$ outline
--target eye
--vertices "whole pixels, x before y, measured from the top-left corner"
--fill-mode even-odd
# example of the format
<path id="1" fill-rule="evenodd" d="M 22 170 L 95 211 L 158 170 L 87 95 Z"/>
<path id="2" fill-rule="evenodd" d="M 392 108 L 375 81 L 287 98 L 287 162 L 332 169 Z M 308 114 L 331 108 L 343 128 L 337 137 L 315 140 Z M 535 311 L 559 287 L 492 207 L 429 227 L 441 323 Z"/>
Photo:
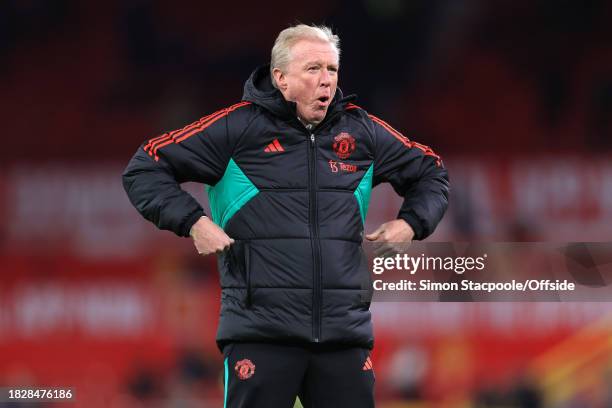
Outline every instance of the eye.
<path id="1" fill-rule="evenodd" d="M 318 70 L 318 67 L 316 66 L 310 66 L 309 68 L 308 66 L 308 71 L 314 71 Z"/>

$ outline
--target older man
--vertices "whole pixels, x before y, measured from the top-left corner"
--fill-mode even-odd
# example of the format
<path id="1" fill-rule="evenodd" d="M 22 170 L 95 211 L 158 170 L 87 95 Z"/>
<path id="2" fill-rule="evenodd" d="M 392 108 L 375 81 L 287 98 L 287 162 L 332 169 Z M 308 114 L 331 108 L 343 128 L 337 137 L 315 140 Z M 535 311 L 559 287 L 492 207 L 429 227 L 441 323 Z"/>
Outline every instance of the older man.
<path id="1" fill-rule="evenodd" d="M 325 27 L 299 25 L 282 31 L 274 44 L 270 66 L 257 68 L 246 83 L 242 102 L 204 117 L 192 124 L 144 142 L 124 172 L 124 186 L 133 204 L 146 219 L 181 236 L 191 236 L 199 254 L 218 253 L 222 300 L 217 341 L 225 356 L 225 403 L 227 407 L 291 407 L 298 394 L 305 407 L 374 407 L 373 387 L 374 377 L 369 351 L 373 346 L 370 304 L 369 272 L 360 247 L 372 186 L 388 181 L 404 199 L 397 218 L 384 224 L 365 238 L 371 241 L 386 243 L 422 239 L 431 234 L 447 208 L 448 179 L 439 157 L 430 148 L 410 140 L 382 120 L 355 105 L 337 88 L 340 50 L 338 37 Z M 212 219 L 206 216 L 200 204 L 178 185 L 189 180 L 208 185 Z"/>

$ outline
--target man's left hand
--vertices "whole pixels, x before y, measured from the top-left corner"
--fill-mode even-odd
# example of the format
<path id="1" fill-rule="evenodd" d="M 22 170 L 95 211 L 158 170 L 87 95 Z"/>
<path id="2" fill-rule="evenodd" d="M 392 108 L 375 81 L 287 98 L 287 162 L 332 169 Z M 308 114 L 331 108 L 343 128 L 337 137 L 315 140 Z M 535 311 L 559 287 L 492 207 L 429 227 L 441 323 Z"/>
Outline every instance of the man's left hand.
<path id="1" fill-rule="evenodd" d="M 371 242 L 380 244 L 375 251 L 375 256 L 385 256 L 395 252 L 395 253 L 400 252 L 405 249 L 405 246 L 411 242 L 414 236 L 414 231 L 410 225 L 403 219 L 397 219 L 392 221 L 385 223 L 380 226 L 373 232 L 365 236 L 366 239 Z"/>

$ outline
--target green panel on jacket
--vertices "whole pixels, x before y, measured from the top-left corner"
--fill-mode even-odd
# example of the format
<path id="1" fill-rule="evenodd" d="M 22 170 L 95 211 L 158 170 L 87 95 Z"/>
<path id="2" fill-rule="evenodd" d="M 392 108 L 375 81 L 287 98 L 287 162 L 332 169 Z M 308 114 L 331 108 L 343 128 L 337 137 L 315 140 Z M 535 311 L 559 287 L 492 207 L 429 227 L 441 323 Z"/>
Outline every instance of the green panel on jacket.
<path id="1" fill-rule="evenodd" d="M 371 196 L 373 173 L 373 163 L 366 172 L 354 193 L 359 205 L 362 222 L 364 225 L 368 209 Z"/>
<path id="2" fill-rule="evenodd" d="M 213 221 L 223 229 L 234 214 L 259 192 L 257 188 L 248 178 L 233 160 L 234 159 L 230 159 L 224 174 L 215 186 L 207 186 L 209 199 Z"/>

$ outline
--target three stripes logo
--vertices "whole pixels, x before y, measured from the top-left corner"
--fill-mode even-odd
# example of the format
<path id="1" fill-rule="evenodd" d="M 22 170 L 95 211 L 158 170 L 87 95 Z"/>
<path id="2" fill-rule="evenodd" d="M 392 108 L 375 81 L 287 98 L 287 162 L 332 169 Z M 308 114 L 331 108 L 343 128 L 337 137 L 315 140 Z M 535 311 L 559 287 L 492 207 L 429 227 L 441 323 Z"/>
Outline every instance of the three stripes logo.
<path id="1" fill-rule="evenodd" d="M 275 153 L 284 152 L 285 150 L 279 142 L 278 139 L 274 139 L 274 141 L 267 145 L 267 146 L 264 150 L 264 152 L 271 153 Z"/>
<path id="2" fill-rule="evenodd" d="M 373 365 L 371 360 L 369 356 L 368 356 L 366 360 L 362 369 L 364 371 L 374 370 L 373 369 Z"/>

